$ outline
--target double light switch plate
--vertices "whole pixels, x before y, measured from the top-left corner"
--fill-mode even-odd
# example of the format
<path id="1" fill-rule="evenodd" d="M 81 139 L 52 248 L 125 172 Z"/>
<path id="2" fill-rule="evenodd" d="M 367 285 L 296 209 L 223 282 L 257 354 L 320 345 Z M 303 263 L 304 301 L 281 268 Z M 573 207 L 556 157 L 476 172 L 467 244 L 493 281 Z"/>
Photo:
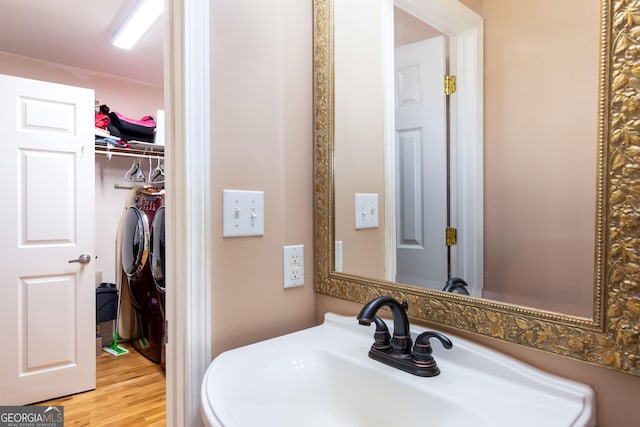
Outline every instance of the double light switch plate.
<path id="1" fill-rule="evenodd" d="M 264 235 L 264 191 L 223 190 L 223 237 L 258 236 Z"/>

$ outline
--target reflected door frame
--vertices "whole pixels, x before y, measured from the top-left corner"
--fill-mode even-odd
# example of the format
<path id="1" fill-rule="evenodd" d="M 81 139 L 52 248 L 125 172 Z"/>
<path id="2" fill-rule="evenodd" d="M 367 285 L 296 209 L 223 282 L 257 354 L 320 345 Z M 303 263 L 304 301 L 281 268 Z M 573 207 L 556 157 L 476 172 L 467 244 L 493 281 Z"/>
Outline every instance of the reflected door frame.
<path id="1" fill-rule="evenodd" d="M 383 9 L 385 99 L 394 100 L 394 34 L 393 7 L 397 6 L 441 32 L 449 38 L 449 61 L 450 73 L 457 76 L 457 91 L 449 98 L 450 118 L 450 187 L 451 191 L 450 214 L 450 224 L 458 230 L 458 244 L 451 247 L 451 276 L 463 278 L 469 285 L 470 295 L 478 297 L 482 296 L 484 269 L 483 259 L 484 231 L 483 208 L 483 19 L 458 1 L 446 0 L 384 0 Z M 385 107 L 385 200 L 396 200 L 396 193 L 394 102 L 386 102 Z M 395 281 L 396 271 L 396 213 L 395 204 L 386 203 L 385 215 L 388 225 L 385 232 L 386 258 L 386 280 Z"/>

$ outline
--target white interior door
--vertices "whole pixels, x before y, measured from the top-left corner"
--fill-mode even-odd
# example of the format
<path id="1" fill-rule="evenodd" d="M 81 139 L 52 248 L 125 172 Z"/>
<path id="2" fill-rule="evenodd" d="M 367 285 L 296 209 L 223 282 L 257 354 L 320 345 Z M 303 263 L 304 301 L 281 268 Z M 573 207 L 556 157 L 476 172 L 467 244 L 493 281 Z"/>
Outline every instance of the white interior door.
<path id="1" fill-rule="evenodd" d="M 5 206 L 0 213 L 0 258 L 2 262 L 0 273 L 0 340 L 4 345 L 0 357 L 0 404 L 27 404 L 95 388 L 95 277 L 92 259 L 94 251 L 94 195 L 93 90 L 0 75 L 0 182 L 4 183 L 3 199 Z M 80 258 L 81 254 L 87 254 L 89 262 L 68 262 Z"/>
<path id="2" fill-rule="evenodd" d="M 435 289 L 442 289 L 447 279 L 447 250 L 444 237 L 447 224 L 447 181 L 446 100 L 443 88 L 443 81 L 446 70 L 445 38 L 440 36 L 395 49 L 395 75 L 396 89 L 395 120 L 396 140 L 397 248 L 397 270 L 396 281 L 403 283 Z"/>

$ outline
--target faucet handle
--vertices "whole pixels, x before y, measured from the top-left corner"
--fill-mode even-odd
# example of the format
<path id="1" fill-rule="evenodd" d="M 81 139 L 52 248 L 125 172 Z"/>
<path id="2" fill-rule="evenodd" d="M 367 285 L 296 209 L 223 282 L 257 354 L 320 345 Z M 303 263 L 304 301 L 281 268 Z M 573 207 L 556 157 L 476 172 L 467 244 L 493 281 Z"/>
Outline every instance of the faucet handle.
<path id="1" fill-rule="evenodd" d="M 413 357 L 414 363 L 424 368 L 428 368 L 431 373 L 429 376 L 433 376 L 438 375 L 440 371 L 436 364 L 435 360 L 432 355 L 432 348 L 429 339 L 432 338 L 437 338 L 442 344 L 444 348 L 451 349 L 453 345 L 450 339 L 444 335 L 440 333 L 432 331 L 427 331 L 422 333 L 416 338 L 414 347 L 413 348 Z"/>
<path id="2" fill-rule="evenodd" d="M 379 350 L 386 351 L 391 348 L 390 341 L 391 337 L 387 326 L 383 319 L 375 315 L 374 320 L 376 326 L 376 330 L 374 334 L 374 342 L 373 347 Z"/>

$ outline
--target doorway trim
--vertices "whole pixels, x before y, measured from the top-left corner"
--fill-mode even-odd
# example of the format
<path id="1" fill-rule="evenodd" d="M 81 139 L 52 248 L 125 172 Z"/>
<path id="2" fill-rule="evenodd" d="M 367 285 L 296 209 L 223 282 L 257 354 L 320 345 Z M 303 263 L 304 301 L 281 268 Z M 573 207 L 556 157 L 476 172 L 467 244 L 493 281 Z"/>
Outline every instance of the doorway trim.
<path id="1" fill-rule="evenodd" d="M 458 229 L 458 244 L 451 247 L 452 263 L 458 267 L 451 272 L 452 276 L 461 277 L 469 283 L 469 290 L 472 296 L 481 297 L 483 285 L 483 107 L 483 18 L 458 1 L 444 0 L 387 0 L 383 14 L 384 35 L 386 39 L 384 49 L 385 95 L 394 100 L 393 16 L 393 5 L 400 8 L 438 30 L 449 37 L 449 57 L 451 70 L 457 75 L 457 91 L 450 99 L 451 122 L 450 126 L 451 224 Z M 394 107 L 385 103 L 385 173 L 386 184 L 385 200 L 396 200 L 395 186 Z M 395 203 L 385 203 L 386 230 L 386 247 L 394 250 L 386 250 L 387 280 L 395 281 L 396 268 L 395 249 L 396 236 L 395 232 L 396 222 Z"/>
<path id="2" fill-rule="evenodd" d="M 175 286 L 167 286 L 167 324 L 168 344 L 166 350 L 167 410 L 167 426 L 202 426 L 200 411 L 200 389 L 202 379 L 211 359 L 211 237 L 209 220 L 211 211 L 210 128 L 210 84 L 209 39 L 210 17 L 208 0 L 166 0 L 164 81 L 167 116 L 166 133 L 169 137 L 167 147 L 167 240 L 172 243 L 167 249 L 167 281 Z"/>

